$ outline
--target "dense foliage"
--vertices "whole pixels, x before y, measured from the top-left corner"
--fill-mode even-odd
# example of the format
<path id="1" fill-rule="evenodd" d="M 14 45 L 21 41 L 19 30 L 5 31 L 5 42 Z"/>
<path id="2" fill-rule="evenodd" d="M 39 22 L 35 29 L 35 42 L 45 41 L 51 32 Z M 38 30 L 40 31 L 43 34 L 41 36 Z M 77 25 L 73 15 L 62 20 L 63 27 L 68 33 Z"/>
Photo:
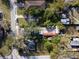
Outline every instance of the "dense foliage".
<path id="1" fill-rule="evenodd" d="M 23 39 L 27 38 L 28 39 L 35 40 L 33 41 L 37 42 L 37 47 L 40 48 L 41 51 L 44 47 L 42 46 L 44 45 L 48 52 L 52 54 L 53 56 L 57 56 L 55 55 L 58 54 L 59 50 L 58 49 L 58 45 L 60 42 L 61 38 L 62 37 L 58 36 L 51 38 L 51 40 L 50 41 L 44 38 L 40 35 L 38 33 L 39 31 L 40 30 L 35 27 L 41 26 L 45 26 L 46 27 L 56 25 L 60 28 L 58 29 L 63 29 L 64 27 L 64 25 L 60 22 L 60 18 L 59 14 L 62 10 L 63 12 L 64 7 L 69 6 L 79 6 L 79 0 L 75 0 L 74 2 L 68 3 L 70 2 L 65 3 L 64 0 L 47 0 L 45 1 L 49 3 L 47 3 L 47 8 L 43 9 L 38 8 L 34 7 L 32 7 L 26 10 L 27 9 L 23 9 L 23 12 L 22 12 L 24 15 L 29 14 L 27 15 L 33 16 L 34 20 L 38 20 L 37 19 L 39 20 L 35 22 L 31 22 L 27 23 L 25 19 L 21 19 L 21 21 L 19 18 L 19 23 L 20 27 L 25 29 L 25 33 L 26 33 Z M 9 37 L 5 38 L 5 40 L 3 44 L 3 46 L 4 47 L 0 48 L 0 54 L 1 54 L 5 55 L 10 53 L 11 51 L 12 45 L 13 47 L 14 39 L 12 37 Z M 2 0 L 3 4 L 4 4 L 9 7 L 9 0 Z M 22 42 L 18 40 L 17 44 L 17 46 L 21 47 L 23 46 L 19 43 L 18 42 Z M 3 22 L 6 24 L 4 26 L 7 30 L 8 24 L 8 22 Z M 19 2 L 20 0 L 16 1 Z M 24 1 L 26 0 L 21 0 L 23 1 Z"/>

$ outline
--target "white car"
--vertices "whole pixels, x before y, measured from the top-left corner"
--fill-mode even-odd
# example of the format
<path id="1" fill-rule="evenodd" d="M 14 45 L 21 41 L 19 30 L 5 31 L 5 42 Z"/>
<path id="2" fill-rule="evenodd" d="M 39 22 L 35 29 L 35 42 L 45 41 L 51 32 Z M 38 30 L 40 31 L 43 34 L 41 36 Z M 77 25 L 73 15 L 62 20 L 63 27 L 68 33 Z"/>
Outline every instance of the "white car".
<path id="1" fill-rule="evenodd" d="M 66 14 L 62 14 L 61 17 L 61 23 L 66 24 L 70 24 L 70 20 L 71 19 L 67 18 Z"/>

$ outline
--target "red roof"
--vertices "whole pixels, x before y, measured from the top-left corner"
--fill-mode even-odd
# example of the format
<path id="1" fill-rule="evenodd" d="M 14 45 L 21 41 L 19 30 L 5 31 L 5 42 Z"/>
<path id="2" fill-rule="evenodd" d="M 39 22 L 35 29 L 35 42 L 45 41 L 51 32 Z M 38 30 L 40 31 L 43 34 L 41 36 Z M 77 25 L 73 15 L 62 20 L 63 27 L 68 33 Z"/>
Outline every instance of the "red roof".
<path id="1" fill-rule="evenodd" d="M 58 34 L 55 32 L 44 32 L 43 35 L 46 36 L 54 36 Z"/>

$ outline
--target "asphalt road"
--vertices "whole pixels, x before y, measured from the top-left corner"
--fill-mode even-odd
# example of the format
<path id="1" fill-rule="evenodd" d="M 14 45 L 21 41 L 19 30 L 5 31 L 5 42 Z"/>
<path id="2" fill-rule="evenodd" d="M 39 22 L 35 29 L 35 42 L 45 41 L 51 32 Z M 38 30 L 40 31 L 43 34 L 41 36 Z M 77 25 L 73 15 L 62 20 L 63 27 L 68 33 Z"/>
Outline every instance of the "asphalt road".
<path id="1" fill-rule="evenodd" d="M 10 5 L 11 9 L 10 13 L 11 11 L 11 29 L 14 34 L 16 33 L 16 25 L 17 13 L 17 5 L 15 4 L 15 0 L 10 0 Z"/>

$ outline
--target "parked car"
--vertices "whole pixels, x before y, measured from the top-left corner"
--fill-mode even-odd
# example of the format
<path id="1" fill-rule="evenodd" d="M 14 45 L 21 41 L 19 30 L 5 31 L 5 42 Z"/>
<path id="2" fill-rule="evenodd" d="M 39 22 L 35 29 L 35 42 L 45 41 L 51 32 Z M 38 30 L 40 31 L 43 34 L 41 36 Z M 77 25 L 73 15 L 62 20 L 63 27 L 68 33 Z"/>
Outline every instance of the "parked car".
<path id="1" fill-rule="evenodd" d="M 3 20 L 3 13 L 4 12 L 0 11 L 0 21 Z"/>
<path id="2" fill-rule="evenodd" d="M 76 37 L 72 37 L 70 44 L 72 48 L 74 48 L 78 49 L 79 47 L 79 37 L 75 36 Z"/>
<path id="3" fill-rule="evenodd" d="M 61 16 L 61 23 L 66 24 L 70 24 L 70 20 L 67 16 L 66 14 L 62 13 Z"/>
<path id="4" fill-rule="evenodd" d="M 35 42 L 34 41 L 29 39 L 30 40 L 25 41 L 25 43 L 27 46 L 29 51 L 35 51 Z"/>

